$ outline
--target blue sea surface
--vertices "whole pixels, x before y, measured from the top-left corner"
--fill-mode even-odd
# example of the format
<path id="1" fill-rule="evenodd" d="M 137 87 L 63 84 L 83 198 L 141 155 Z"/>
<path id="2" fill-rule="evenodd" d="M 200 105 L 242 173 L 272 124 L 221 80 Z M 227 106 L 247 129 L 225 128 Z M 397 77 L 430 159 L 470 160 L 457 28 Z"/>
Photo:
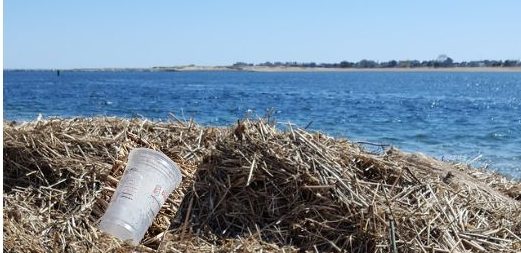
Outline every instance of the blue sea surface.
<path id="1" fill-rule="evenodd" d="M 33 121 L 40 113 L 45 117 L 101 116 L 144 117 L 156 120 L 167 120 L 170 112 L 181 118 L 194 118 L 197 122 L 207 125 L 226 125 L 236 122 L 238 118 L 262 116 L 270 110 L 278 122 L 290 122 L 302 127 L 311 123 L 308 128 L 351 140 L 390 144 L 407 151 L 422 152 L 446 160 L 469 162 L 479 166 L 487 165 L 492 169 L 521 179 L 521 73 L 406 72 L 257 73 L 253 72 L 103 72 L 62 71 L 59 77 L 54 71 L 4 71 L 4 120 Z"/>

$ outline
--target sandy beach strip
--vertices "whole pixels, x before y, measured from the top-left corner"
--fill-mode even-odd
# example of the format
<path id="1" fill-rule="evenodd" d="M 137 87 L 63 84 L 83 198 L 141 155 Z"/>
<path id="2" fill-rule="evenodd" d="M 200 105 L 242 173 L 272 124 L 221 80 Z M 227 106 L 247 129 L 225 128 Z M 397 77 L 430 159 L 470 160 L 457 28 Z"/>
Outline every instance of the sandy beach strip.
<path id="1" fill-rule="evenodd" d="M 461 67 L 439 68 L 422 67 L 414 68 L 333 68 L 311 67 L 297 67 L 275 66 L 272 67 L 268 66 L 247 66 L 243 67 L 225 66 L 172 66 L 174 67 L 155 68 L 154 71 L 171 71 L 186 72 L 209 71 L 234 71 L 257 72 L 521 72 L 521 67 Z"/>

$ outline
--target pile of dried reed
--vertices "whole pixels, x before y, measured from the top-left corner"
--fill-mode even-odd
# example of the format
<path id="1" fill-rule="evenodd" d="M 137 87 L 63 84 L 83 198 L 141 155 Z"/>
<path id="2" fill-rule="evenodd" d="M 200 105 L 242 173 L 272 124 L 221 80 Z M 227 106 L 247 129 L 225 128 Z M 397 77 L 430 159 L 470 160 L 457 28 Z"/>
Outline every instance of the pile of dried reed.
<path id="1" fill-rule="evenodd" d="M 228 252 L 287 251 L 408 252 L 479 252 L 494 251 L 515 252 L 521 250 L 521 183 L 509 180 L 501 176 L 473 169 L 465 165 L 449 164 L 418 154 L 407 154 L 391 148 L 382 154 L 373 154 L 352 143 L 299 129 L 278 130 L 264 120 L 246 121 L 229 128 L 205 128 L 190 122 L 175 120 L 166 123 L 112 118 L 88 119 L 51 119 L 16 125 L 4 123 L 4 250 L 13 252 L 22 251 L 44 252 L 55 251 L 79 252 L 120 251 L 215 251 Z M 180 165 L 184 176 L 182 185 L 168 199 L 139 247 L 134 248 L 99 232 L 95 225 L 103 213 L 122 173 L 128 151 L 135 147 L 149 147 L 162 151 Z"/>

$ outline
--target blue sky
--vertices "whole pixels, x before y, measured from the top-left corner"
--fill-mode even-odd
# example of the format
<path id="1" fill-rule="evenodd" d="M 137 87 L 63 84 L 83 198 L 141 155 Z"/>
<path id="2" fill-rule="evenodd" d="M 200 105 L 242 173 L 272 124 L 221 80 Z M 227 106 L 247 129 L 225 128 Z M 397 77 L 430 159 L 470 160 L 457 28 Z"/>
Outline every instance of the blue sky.
<path id="1" fill-rule="evenodd" d="M 444 0 L 436 1 L 262 1 L 125 1 L 121 0 L 107 1 L 92 0 L 88 1 L 36 1 L 4 0 L 4 68 L 69 68 L 92 67 L 143 67 L 191 64 L 206 65 L 225 65 L 240 61 L 257 63 L 266 61 L 337 62 L 342 60 L 357 61 L 363 59 L 370 59 L 379 61 L 412 59 L 425 60 L 434 59 L 440 54 L 446 54 L 458 61 L 488 59 L 521 59 L 521 1 Z"/>

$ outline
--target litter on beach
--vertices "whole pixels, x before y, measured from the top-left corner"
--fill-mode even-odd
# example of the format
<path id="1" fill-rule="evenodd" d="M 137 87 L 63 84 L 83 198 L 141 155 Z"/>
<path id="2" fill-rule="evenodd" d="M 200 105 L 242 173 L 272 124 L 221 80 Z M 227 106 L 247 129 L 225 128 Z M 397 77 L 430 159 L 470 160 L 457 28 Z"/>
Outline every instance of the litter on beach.
<path id="1" fill-rule="evenodd" d="M 389 147 L 382 152 L 369 152 L 358 144 L 290 126 L 284 132 L 267 120 L 245 120 L 225 128 L 204 127 L 193 122 L 174 119 L 168 122 L 153 122 L 141 119 L 99 118 L 79 118 L 75 119 L 48 119 L 21 124 L 4 124 L 4 250 L 11 252 L 27 251 L 38 252 L 62 251 L 67 252 L 126 252 L 131 250 L 146 252 L 282 252 L 519 252 L 521 248 L 521 183 L 493 173 L 473 168 L 466 164 L 448 163 L 420 154 L 411 154 Z M 101 232 L 97 227 L 122 177 L 130 151 L 139 146 L 160 151 L 179 166 L 183 179 L 178 188 L 168 195 L 138 246 L 133 245 Z"/>

